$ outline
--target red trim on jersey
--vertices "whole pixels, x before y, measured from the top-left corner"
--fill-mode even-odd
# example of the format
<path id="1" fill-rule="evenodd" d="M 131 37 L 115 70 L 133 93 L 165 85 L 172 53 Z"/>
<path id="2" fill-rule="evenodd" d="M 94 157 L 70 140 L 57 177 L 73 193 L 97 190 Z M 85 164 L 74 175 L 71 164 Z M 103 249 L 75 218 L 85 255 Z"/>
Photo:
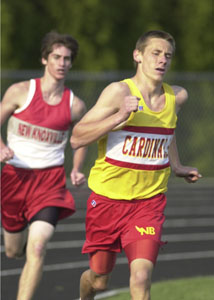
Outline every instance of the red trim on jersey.
<path id="1" fill-rule="evenodd" d="M 122 130 L 126 131 L 135 132 L 145 133 L 160 134 L 170 135 L 174 134 L 174 128 L 169 128 L 153 127 L 146 127 L 130 126 L 125 126 Z"/>
<path id="2" fill-rule="evenodd" d="M 164 169 L 170 166 L 170 164 L 169 162 L 165 164 L 161 165 L 152 165 L 138 164 L 126 162 L 115 160 L 108 157 L 107 158 L 106 156 L 105 161 L 111 164 L 116 166 L 128 168 L 132 169 L 145 170 L 159 170 Z"/>
<path id="3" fill-rule="evenodd" d="M 20 112 L 12 114 L 13 116 L 25 122 L 29 123 L 33 125 L 61 131 L 67 131 L 72 121 L 71 118 L 70 95 L 71 90 L 64 86 L 64 89 L 61 100 L 57 105 L 51 105 L 44 101 L 41 88 L 41 82 L 40 78 L 35 78 L 36 86 L 35 92 L 29 104 L 25 109 Z"/>

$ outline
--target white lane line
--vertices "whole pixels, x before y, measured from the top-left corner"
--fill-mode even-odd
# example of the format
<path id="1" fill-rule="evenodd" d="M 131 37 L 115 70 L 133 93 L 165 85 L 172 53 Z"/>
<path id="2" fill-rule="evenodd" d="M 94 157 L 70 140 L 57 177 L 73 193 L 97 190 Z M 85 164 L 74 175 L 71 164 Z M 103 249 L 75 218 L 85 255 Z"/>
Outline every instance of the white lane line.
<path id="1" fill-rule="evenodd" d="M 112 290 L 98 294 L 99 295 L 96 295 L 94 299 L 96 300 L 99 299 L 103 299 L 109 297 L 115 296 L 124 292 L 129 292 L 129 287 L 127 287 L 123 288 L 114 290 Z M 74 299 L 77 300 L 81 300 L 79 297 L 78 299 Z"/>
<path id="2" fill-rule="evenodd" d="M 167 240 L 170 242 L 187 242 L 200 241 L 213 241 L 214 239 L 214 232 L 209 232 L 211 233 L 196 233 L 178 234 L 166 234 L 162 236 L 162 240 Z"/>
<path id="3" fill-rule="evenodd" d="M 84 240 L 76 240 L 72 241 L 63 241 L 51 242 L 47 245 L 47 249 L 54 249 L 71 248 L 79 248 L 83 246 Z"/>
<path id="4" fill-rule="evenodd" d="M 187 252 L 181 253 L 161 254 L 160 254 L 157 261 L 171 261 L 178 260 L 195 259 L 199 259 L 214 258 L 214 251 L 210 250 L 210 251 Z M 66 263 L 50 265 L 45 265 L 43 270 L 46 272 L 51 271 L 60 271 L 70 269 L 87 268 L 89 264 L 88 265 L 88 261 L 80 261 L 76 262 Z M 20 274 L 22 269 L 20 268 L 16 268 L 18 269 L 2 270 L 0 276 L 3 277 L 9 276 L 18 275 Z M 128 260 L 124 257 L 125 258 L 118 258 L 117 260 L 117 264 L 121 265 L 122 264 L 126 264 Z"/>
<path id="5" fill-rule="evenodd" d="M 211 233 L 197 233 L 177 234 L 166 234 L 162 236 L 162 240 L 164 241 L 165 240 L 169 242 L 187 242 L 200 241 L 198 242 L 205 241 L 213 241 L 214 239 L 214 232 L 209 232 Z M 72 240 L 70 241 L 61 241 L 49 242 L 47 246 L 47 249 L 51 250 L 58 249 L 77 248 L 81 248 L 83 246 L 84 240 Z M 5 249 L 3 245 L 0 250 L 1 254 L 2 253 L 6 250 Z"/>
<path id="6" fill-rule="evenodd" d="M 193 227 L 205 227 L 214 226 L 214 218 L 182 218 L 176 219 L 172 218 L 174 219 L 166 219 L 164 226 L 164 227 L 168 228 L 172 228 Z"/>
<path id="7" fill-rule="evenodd" d="M 197 218 L 183 219 L 185 218 L 180 219 L 176 218 L 178 219 L 166 220 L 164 226 L 166 228 L 172 228 L 193 227 L 205 227 L 214 226 L 214 218 Z M 56 228 L 56 232 L 76 232 L 85 231 L 85 224 L 83 223 L 77 223 L 73 224 L 59 224 Z"/>
<path id="8" fill-rule="evenodd" d="M 209 232 L 211 233 L 197 233 L 177 234 L 167 234 L 162 236 L 162 240 L 166 240 L 170 242 L 183 242 L 202 241 L 210 241 L 214 240 L 214 232 Z M 71 248 L 78 248 L 83 246 L 84 240 L 77 240 L 73 241 L 64 241 L 50 242 L 47 247 L 48 249 L 52 249 Z"/>
<path id="9" fill-rule="evenodd" d="M 66 263 L 50 265 L 46 265 L 43 267 L 43 271 L 59 271 L 69 269 L 75 269 L 88 267 L 89 265 L 88 261 L 80 261 L 76 262 Z M 21 273 L 22 269 L 20 268 L 15 268 L 17 269 L 3 270 L 1 271 L 0 276 L 1 277 L 16 275 L 22 274 Z"/>
<path id="10" fill-rule="evenodd" d="M 160 254 L 158 260 L 159 261 L 171 261 L 178 260 L 195 259 L 201 259 L 210 258 L 214 258 L 214 251 L 212 250 L 210 250 L 208 251 L 189 252 L 179 253 L 163 254 Z"/>
<path id="11" fill-rule="evenodd" d="M 56 228 L 55 232 L 80 232 L 85 231 L 85 223 L 76 223 L 74 224 L 58 224 Z"/>
<path id="12" fill-rule="evenodd" d="M 167 218 L 164 224 L 165 229 L 166 228 L 173 228 L 192 227 L 205 227 L 214 226 L 214 218 L 179 218 L 175 219 L 173 218 L 172 220 L 168 219 Z M 56 228 L 55 232 L 84 232 L 85 230 L 85 223 L 75 223 L 73 224 L 58 224 Z M 0 233 L 1 234 L 2 234 L 2 230 Z"/>
<path id="13" fill-rule="evenodd" d="M 203 205 L 203 201 L 201 201 L 201 205 L 197 206 L 172 206 L 172 204 L 166 206 L 165 212 L 167 216 L 186 216 L 190 215 L 197 216 L 213 216 L 214 209 L 214 205 L 201 206 Z M 81 218 L 85 219 L 86 211 L 86 209 L 85 208 L 80 211 L 78 211 L 73 215 L 69 218 L 73 219 L 76 219 Z"/>
<path id="14" fill-rule="evenodd" d="M 171 207 L 173 206 L 167 207 L 166 206 L 165 214 L 168 216 L 180 216 L 178 215 L 185 216 L 192 215 L 196 216 L 197 215 L 201 216 L 206 215 L 212 215 L 213 217 L 214 207 L 213 205 L 210 205 L 206 207 L 199 206 L 197 207 L 192 206 L 184 207 L 177 206 Z"/>

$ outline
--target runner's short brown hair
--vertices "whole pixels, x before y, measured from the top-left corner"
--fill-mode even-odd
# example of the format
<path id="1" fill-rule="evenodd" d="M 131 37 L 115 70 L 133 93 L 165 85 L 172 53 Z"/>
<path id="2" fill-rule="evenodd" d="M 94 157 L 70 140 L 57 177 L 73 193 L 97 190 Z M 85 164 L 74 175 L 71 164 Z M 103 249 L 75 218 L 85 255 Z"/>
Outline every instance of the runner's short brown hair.
<path id="1" fill-rule="evenodd" d="M 78 43 L 71 35 L 67 34 L 61 34 L 55 31 L 51 31 L 45 35 L 42 41 L 41 48 L 41 54 L 42 58 L 47 59 L 49 54 L 53 51 L 53 45 L 55 45 L 60 44 L 58 45 L 63 45 L 69 49 L 71 50 L 71 57 L 72 63 L 77 55 L 79 47 Z"/>

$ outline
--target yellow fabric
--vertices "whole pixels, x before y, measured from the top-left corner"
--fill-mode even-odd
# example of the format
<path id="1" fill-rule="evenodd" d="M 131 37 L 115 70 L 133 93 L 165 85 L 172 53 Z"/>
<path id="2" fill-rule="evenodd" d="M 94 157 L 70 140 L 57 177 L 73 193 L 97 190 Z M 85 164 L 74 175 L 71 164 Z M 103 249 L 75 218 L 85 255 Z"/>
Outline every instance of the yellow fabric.
<path id="1" fill-rule="evenodd" d="M 98 194 L 114 199 L 132 200 L 133 199 L 144 199 L 149 198 L 157 194 L 166 192 L 168 180 L 170 173 L 170 166 L 159 170 L 141 170 L 117 166 L 105 161 L 107 149 L 107 145 L 111 140 L 111 133 L 100 140 L 98 142 L 98 157 L 93 168 L 91 170 L 88 183 L 91 190 Z M 140 99 L 138 112 L 131 114 L 125 126 L 159 128 L 174 129 L 176 126 L 177 117 L 175 111 L 175 96 L 171 87 L 164 83 L 163 86 L 165 94 L 165 107 L 159 112 L 154 112 L 148 108 L 140 92 L 131 79 L 124 80 L 128 85 L 132 95 L 138 96 Z M 122 133 L 123 130 L 119 130 L 117 134 Z M 112 138 L 117 138 L 117 136 Z"/>

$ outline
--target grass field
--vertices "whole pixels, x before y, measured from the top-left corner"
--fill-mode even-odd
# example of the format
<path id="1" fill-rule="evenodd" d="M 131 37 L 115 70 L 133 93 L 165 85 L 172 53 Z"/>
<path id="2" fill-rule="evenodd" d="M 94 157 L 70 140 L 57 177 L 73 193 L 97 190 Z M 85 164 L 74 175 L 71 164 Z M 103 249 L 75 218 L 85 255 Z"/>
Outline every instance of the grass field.
<path id="1" fill-rule="evenodd" d="M 214 276 L 208 276 L 206 277 L 199 277 L 165 281 L 163 282 L 153 283 L 151 293 L 151 299 L 154 300 L 214 300 Z M 128 292 L 124 292 L 117 295 L 101 299 L 108 300 L 130 300 L 130 296 Z"/>

